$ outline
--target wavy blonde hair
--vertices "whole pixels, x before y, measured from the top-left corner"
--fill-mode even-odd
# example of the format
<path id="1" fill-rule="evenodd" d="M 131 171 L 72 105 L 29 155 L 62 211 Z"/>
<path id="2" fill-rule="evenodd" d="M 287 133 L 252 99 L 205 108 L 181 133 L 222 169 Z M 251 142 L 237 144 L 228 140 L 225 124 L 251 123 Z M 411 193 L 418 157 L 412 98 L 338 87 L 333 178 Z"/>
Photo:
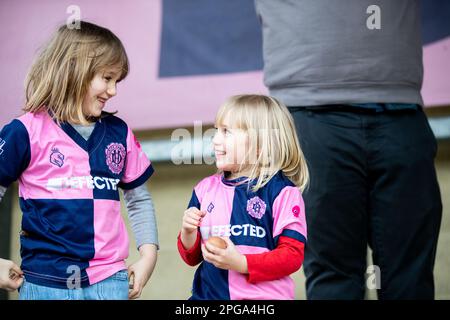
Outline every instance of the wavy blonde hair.
<path id="1" fill-rule="evenodd" d="M 38 112 L 44 109 L 50 110 L 53 118 L 59 122 L 78 122 L 83 124 L 87 122 L 82 111 L 82 103 L 90 84 L 96 73 L 101 72 L 108 67 L 116 67 L 121 70 L 120 81 L 128 75 L 129 67 L 128 58 L 122 43 L 110 30 L 88 22 L 80 21 L 80 29 L 70 29 L 65 25 L 60 26 L 48 43 L 38 54 L 29 71 L 25 82 L 26 92 L 26 103 L 23 109 L 26 112 Z"/>
<path id="2" fill-rule="evenodd" d="M 248 181 L 255 180 L 256 184 L 251 188 L 255 192 L 268 183 L 271 178 L 280 170 L 289 179 L 302 191 L 306 188 L 309 180 L 308 167 L 297 136 L 293 119 L 286 106 L 271 96 L 249 94 L 233 96 L 226 101 L 220 108 L 216 117 L 216 126 L 224 126 L 225 122 L 233 128 L 242 129 L 247 133 L 248 143 L 244 161 L 240 165 L 240 169 L 249 170 Z"/>

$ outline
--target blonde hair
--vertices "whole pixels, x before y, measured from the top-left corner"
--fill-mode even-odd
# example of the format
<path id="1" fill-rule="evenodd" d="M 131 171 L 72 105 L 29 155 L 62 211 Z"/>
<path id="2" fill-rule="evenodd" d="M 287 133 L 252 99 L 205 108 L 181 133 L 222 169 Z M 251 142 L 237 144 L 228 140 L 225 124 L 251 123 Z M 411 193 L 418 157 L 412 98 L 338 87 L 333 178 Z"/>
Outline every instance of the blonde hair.
<path id="1" fill-rule="evenodd" d="M 308 167 L 297 136 L 293 119 L 286 106 L 270 96 L 250 94 L 252 95 L 239 95 L 229 98 L 220 108 L 216 117 L 216 125 L 223 126 L 225 120 L 231 127 L 244 130 L 249 138 L 248 148 L 244 161 L 240 165 L 240 169 L 248 169 L 250 173 L 246 181 L 256 180 L 256 184 L 251 188 L 255 192 L 268 183 L 271 178 L 280 170 L 289 179 L 302 191 L 306 188 L 309 180 Z"/>
<path id="2" fill-rule="evenodd" d="M 101 72 L 108 67 L 117 67 L 121 69 L 120 81 L 128 75 L 129 67 L 128 58 L 122 43 L 110 30 L 88 22 L 80 21 L 80 29 L 71 29 L 64 25 L 60 26 L 47 45 L 42 49 L 33 63 L 25 81 L 26 93 L 26 103 L 23 110 L 27 112 L 38 112 L 44 109 L 49 110 L 55 120 L 59 122 L 79 122 L 84 124 L 87 122 L 82 111 L 82 102 L 96 73 Z"/>

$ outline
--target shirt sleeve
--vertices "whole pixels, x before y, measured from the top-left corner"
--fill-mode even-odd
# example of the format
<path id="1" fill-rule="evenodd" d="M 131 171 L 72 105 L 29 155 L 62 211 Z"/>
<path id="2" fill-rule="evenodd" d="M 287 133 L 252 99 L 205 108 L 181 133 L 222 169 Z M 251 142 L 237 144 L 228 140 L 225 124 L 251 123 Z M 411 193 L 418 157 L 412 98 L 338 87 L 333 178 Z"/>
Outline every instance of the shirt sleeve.
<path id="1" fill-rule="evenodd" d="M 307 230 L 304 207 L 304 203 L 299 189 L 294 186 L 285 186 L 275 199 L 273 205 L 272 212 L 274 221 L 273 228 L 273 236 L 277 244 L 275 249 L 268 252 L 257 254 L 246 254 L 248 269 L 248 274 L 247 281 L 252 283 L 275 280 L 289 275 L 300 269 L 304 259 L 304 248 L 307 238 Z"/>
<path id="2" fill-rule="evenodd" d="M 128 128 L 127 139 L 127 151 L 126 158 L 125 171 L 123 176 L 118 186 L 125 190 L 133 189 L 141 185 L 147 181 L 149 177 L 153 174 L 154 170 L 150 161 L 146 155 L 143 151 L 140 144 L 132 132 L 130 128 Z"/>
<path id="3" fill-rule="evenodd" d="M 247 281 L 251 283 L 255 283 L 263 281 L 269 281 L 276 280 L 289 275 L 300 269 L 304 259 L 304 243 L 290 237 L 280 236 L 277 247 L 273 250 L 268 252 L 257 254 L 246 254 L 248 270 Z"/>
<path id="4" fill-rule="evenodd" d="M 150 193 L 147 188 L 146 183 L 136 188 L 129 190 L 124 190 L 124 198 L 132 230 L 135 237 L 137 248 L 144 244 L 155 244 L 159 250 L 159 247 L 157 225 L 154 207 Z"/>
<path id="5" fill-rule="evenodd" d="M 201 239 L 200 232 L 197 232 L 197 237 L 195 243 L 192 248 L 188 250 L 185 248 L 181 240 L 181 231 L 178 235 L 177 244 L 178 250 L 182 259 L 190 266 L 194 266 L 203 261 L 203 258 L 201 250 Z"/>
<path id="6" fill-rule="evenodd" d="M 283 188 L 274 201 L 273 206 L 273 210 L 272 212 L 274 221 L 273 228 L 273 235 L 276 244 L 278 237 L 283 236 L 290 237 L 306 244 L 307 236 L 307 228 L 305 215 L 304 202 L 300 190 L 294 186 L 288 186 Z"/>
<path id="7" fill-rule="evenodd" d="M 10 184 L 18 179 L 28 166 L 30 162 L 31 156 L 29 136 L 27 130 L 21 121 L 15 119 L 1 130 L 0 135 L 0 185 L 7 188 Z"/>

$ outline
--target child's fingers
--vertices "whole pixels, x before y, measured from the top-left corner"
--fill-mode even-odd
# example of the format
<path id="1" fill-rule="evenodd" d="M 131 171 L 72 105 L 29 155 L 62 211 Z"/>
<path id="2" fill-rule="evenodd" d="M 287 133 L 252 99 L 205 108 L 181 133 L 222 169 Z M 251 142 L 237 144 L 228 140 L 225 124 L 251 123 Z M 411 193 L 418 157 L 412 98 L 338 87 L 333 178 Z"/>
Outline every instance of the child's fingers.
<path id="1" fill-rule="evenodd" d="M 2 270 L 1 279 L 0 278 L 1 287 L 8 291 L 13 291 L 17 289 L 22 285 L 23 281 L 23 273 L 21 269 L 14 263 L 12 261 L 8 261 L 10 262 L 6 263 L 6 267 Z"/>
<path id="2" fill-rule="evenodd" d="M 128 268 L 128 278 L 129 288 L 131 291 L 134 287 L 135 277 L 134 270 L 130 268 Z"/>
<path id="3" fill-rule="evenodd" d="M 185 217 L 187 217 L 198 220 L 203 219 L 201 218 L 205 215 L 200 214 L 201 212 L 199 211 L 197 212 L 187 212 L 185 215 Z"/>
<path id="4" fill-rule="evenodd" d="M 20 277 L 15 280 L 15 284 L 13 289 L 16 290 L 22 286 L 23 282 L 23 277 Z"/>
<path id="5" fill-rule="evenodd" d="M 190 219 L 185 219 L 182 224 L 184 228 L 185 227 L 188 228 L 192 230 L 193 229 L 197 229 L 197 227 L 198 227 L 200 223 L 198 221 Z"/>
<path id="6" fill-rule="evenodd" d="M 195 230 L 199 227 L 202 220 L 202 214 L 204 217 L 204 214 L 196 208 L 192 207 L 185 211 L 183 217 L 182 228 L 190 232 Z"/>
<path id="7" fill-rule="evenodd" d="M 199 225 L 200 227 L 201 220 L 202 219 L 196 216 L 192 217 L 187 215 L 183 217 L 183 224 L 191 228 L 197 228 Z"/>
<path id="8" fill-rule="evenodd" d="M 197 226 L 195 227 L 199 226 L 200 222 L 200 219 L 190 218 L 192 217 L 186 217 L 184 220 L 184 222 L 188 225 Z"/>
<path id="9" fill-rule="evenodd" d="M 185 222 L 189 224 L 193 224 L 198 225 L 200 222 L 200 218 L 196 216 L 185 215 L 182 220 L 184 221 L 182 222 Z"/>
<path id="10" fill-rule="evenodd" d="M 23 274 L 23 272 L 20 268 L 20 267 L 15 264 L 13 264 L 13 267 L 12 265 L 11 270 L 15 272 L 20 276 L 24 275 Z"/>
<path id="11" fill-rule="evenodd" d="M 204 249 L 204 251 L 207 255 L 209 260 L 213 260 L 215 261 L 219 259 L 220 259 L 220 254 L 223 250 L 207 243 L 202 245 L 202 246 Z"/>
<path id="12" fill-rule="evenodd" d="M 201 218 L 205 216 L 206 214 L 206 212 L 202 211 L 195 207 L 192 207 L 188 209 L 184 212 L 184 214 L 192 217 L 196 217 Z"/>
<path id="13" fill-rule="evenodd" d="M 215 267 L 224 269 L 223 261 L 222 257 L 209 252 L 205 245 L 202 245 L 202 252 L 204 260 L 214 265 Z"/>
<path id="14" fill-rule="evenodd" d="M 8 291 L 14 291 L 18 289 L 22 284 L 23 282 L 23 278 L 16 278 L 15 280 L 9 279 L 6 282 L 4 288 L 5 289 Z"/>
<path id="15" fill-rule="evenodd" d="M 135 272 L 133 267 L 131 267 L 128 269 L 129 279 L 129 296 L 128 294 L 129 299 L 134 299 L 139 297 L 140 295 L 141 290 L 141 286 L 139 282 L 139 279 L 136 279 L 136 277 Z"/>
<path id="16" fill-rule="evenodd" d="M 200 211 L 199 209 L 195 207 L 192 207 L 188 209 L 183 213 L 190 215 L 200 215 Z"/>
<path id="17" fill-rule="evenodd" d="M 234 246 L 234 244 L 230 239 L 229 237 L 221 237 L 227 244 L 227 248 L 231 246 Z"/>
<path id="18" fill-rule="evenodd" d="M 185 220 L 193 220 L 197 221 L 201 220 L 201 217 L 197 215 L 193 214 L 187 214 L 182 218 Z"/>
<path id="19" fill-rule="evenodd" d="M 222 253 L 224 249 L 219 248 L 207 242 L 206 241 L 205 246 L 208 251 L 209 252 L 215 255 L 218 255 Z"/>
<path id="20" fill-rule="evenodd" d="M 205 245 L 202 244 L 201 247 L 202 252 L 203 256 L 204 259 L 208 262 L 212 263 L 212 256 L 210 252 L 209 254 L 209 252 Z"/>
<path id="21" fill-rule="evenodd" d="M 140 296 L 141 288 L 139 283 L 137 282 L 136 282 L 133 287 L 129 293 L 129 299 L 135 299 L 139 297 Z"/>

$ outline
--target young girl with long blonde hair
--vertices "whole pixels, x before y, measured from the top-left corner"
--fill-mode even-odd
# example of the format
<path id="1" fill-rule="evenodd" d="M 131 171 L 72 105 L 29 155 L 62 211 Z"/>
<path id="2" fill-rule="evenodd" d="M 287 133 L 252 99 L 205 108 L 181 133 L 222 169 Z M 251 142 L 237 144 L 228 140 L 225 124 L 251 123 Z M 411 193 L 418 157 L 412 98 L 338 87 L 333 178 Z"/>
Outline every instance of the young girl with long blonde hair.
<path id="1" fill-rule="evenodd" d="M 117 94 L 117 83 L 126 77 L 128 72 L 128 59 L 122 43 L 110 30 L 81 20 L 79 29 L 72 29 L 65 25 L 61 26 L 47 45 L 41 51 L 31 68 L 26 81 L 26 113 L 5 126 L 0 133 L 0 140 L 3 144 L 0 156 L 0 200 L 9 185 L 17 179 L 19 183 L 20 205 L 23 213 L 21 237 L 21 267 L 9 260 L 0 259 L 0 287 L 11 291 L 20 288 L 19 299 L 126 299 L 139 297 L 155 266 L 158 246 L 156 223 L 152 201 L 145 184 L 153 171 L 152 165 L 145 155 L 130 128 L 123 120 L 103 110 L 110 99 Z M 119 189 L 123 189 L 129 216 L 141 258 L 128 268 L 125 262 L 129 249 L 129 241 L 120 210 Z M 129 291 L 129 276 L 133 285 Z"/>

